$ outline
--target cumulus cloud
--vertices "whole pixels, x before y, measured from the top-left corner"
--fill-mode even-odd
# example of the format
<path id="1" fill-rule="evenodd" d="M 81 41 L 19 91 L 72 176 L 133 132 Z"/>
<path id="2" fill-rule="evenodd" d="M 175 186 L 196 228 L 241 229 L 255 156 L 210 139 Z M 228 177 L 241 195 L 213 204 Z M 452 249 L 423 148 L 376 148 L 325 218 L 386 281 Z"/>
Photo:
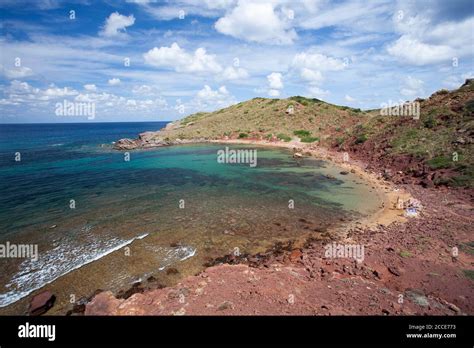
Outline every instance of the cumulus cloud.
<path id="1" fill-rule="evenodd" d="M 472 55 L 472 36 L 463 34 L 472 32 L 474 25 L 474 16 L 465 11 L 469 9 L 468 1 L 459 3 L 453 6 L 437 1 L 428 9 L 416 2 L 400 2 L 399 7 L 401 16 L 394 16 L 394 29 L 400 36 L 393 42 L 387 46 L 387 52 L 401 62 L 420 66 L 445 62 L 449 64 L 452 59 Z M 452 16 L 459 18 L 453 21 Z M 456 13 L 448 12 L 455 9 Z"/>
<path id="2" fill-rule="evenodd" d="M 223 108 L 236 103 L 235 97 L 229 92 L 225 86 L 220 86 L 218 89 L 214 90 L 208 85 L 204 85 L 202 89 L 198 91 L 194 99 L 190 102 L 189 107 L 195 110 L 213 110 Z"/>
<path id="3" fill-rule="evenodd" d="M 272 97 L 277 97 L 280 95 L 280 91 L 284 86 L 282 79 L 282 74 L 280 73 L 272 72 L 271 74 L 267 75 L 268 87 L 269 87 L 268 91 L 268 95 Z"/>
<path id="4" fill-rule="evenodd" d="M 2 75 L 6 77 L 8 79 L 15 79 L 24 78 L 33 75 L 33 71 L 31 68 L 27 67 L 18 67 L 10 69 L 7 68 L 0 64 L 0 69 L 2 73 Z"/>
<path id="5" fill-rule="evenodd" d="M 316 86 L 311 86 L 307 89 L 307 93 L 308 97 L 313 97 L 321 99 L 329 95 L 331 93 L 327 90 L 325 90 L 320 88 Z"/>
<path id="6" fill-rule="evenodd" d="M 97 89 L 96 85 L 94 84 L 85 84 L 84 87 L 85 90 L 90 91 L 96 91 Z"/>
<path id="7" fill-rule="evenodd" d="M 100 34 L 107 37 L 111 37 L 119 35 L 123 31 L 125 31 L 127 27 L 132 26 L 135 22 L 135 18 L 133 15 L 127 16 L 122 15 L 117 12 L 114 12 L 107 18 L 104 26 Z"/>
<path id="8" fill-rule="evenodd" d="M 245 79 L 249 77 L 248 71 L 242 68 L 236 68 L 231 66 L 226 68 L 225 68 L 222 73 L 222 79 L 227 80 L 238 80 Z"/>
<path id="9" fill-rule="evenodd" d="M 424 94 L 423 87 L 424 82 L 422 80 L 415 78 L 411 76 L 407 76 L 404 80 L 404 86 L 401 88 L 400 93 L 405 96 L 410 97 L 420 96 Z"/>
<path id="10" fill-rule="evenodd" d="M 78 95 L 80 93 L 73 88 L 67 87 L 60 88 L 53 84 L 52 84 L 47 88 L 43 90 L 32 86 L 26 82 L 24 82 L 17 80 L 13 80 L 8 87 L 3 90 L 6 98 L 2 99 L 4 104 L 13 104 L 17 105 L 22 103 L 29 104 L 41 103 L 60 98 L 71 97 Z"/>
<path id="11" fill-rule="evenodd" d="M 269 87 L 272 89 L 283 89 L 282 74 L 280 73 L 273 72 L 267 76 L 268 84 L 269 82 Z"/>
<path id="12" fill-rule="evenodd" d="M 209 55 L 204 48 L 199 48 L 195 50 L 194 54 L 189 53 L 183 49 L 175 42 L 169 47 L 161 47 L 159 48 L 155 47 L 144 54 L 145 63 L 156 67 L 171 68 L 178 72 L 204 72 L 217 73 L 223 69 L 216 60 L 214 55 Z"/>
<path id="13" fill-rule="evenodd" d="M 119 78 L 113 78 L 108 80 L 108 84 L 113 86 L 118 85 L 122 82 L 121 81 Z"/>
<path id="14" fill-rule="evenodd" d="M 275 6 L 275 2 L 271 1 L 265 2 L 260 1 L 256 2 L 241 0 L 238 5 L 215 23 L 216 30 L 223 34 L 249 41 L 270 44 L 291 44 L 298 37 L 295 31 L 291 26 L 291 19 L 281 11 L 276 11 Z"/>
<path id="15" fill-rule="evenodd" d="M 54 115 L 55 103 L 67 100 L 70 102 L 90 103 L 94 103 L 97 109 L 102 115 L 106 114 L 115 115 L 125 110 L 132 110 L 139 111 L 145 114 L 153 115 L 155 111 L 167 110 L 168 106 L 166 100 L 158 95 L 145 98 L 129 98 L 105 92 L 98 93 L 89 89 L 82 93 L 70 87 L 59 87 L 53 84 L 45 89 L 37 88 L 32 86 L 26 82 L 22 82 L 14 79 L 3 91 L 5 98 L 0 99 L 0 105 L 9 106 L 22 105 L 28 110 L 40 108 L 44 112 Z"/>
<path id="16" fill-rule="evenodd" d="M 295 55 L 293 59 L 292 65 L 295 67 L 311 69 L 315 68 L 320 71 L 334 71 L 343 70 L 346 65 L 343 60 L 327 56 L 323 54 L 317 53 L 303 52 Z"/>
<path id="17" fill-rule="evenodd" d="M 422 65 L 440 62 L 443 61 L 450 61 L 455 54 L 453 49 L 446 45 L 433 45 L 424 43 L 417 40 L 406 35 L 403 35 L 394 43 L 390 45 L 387 49 L 388 52 L 400 60 L 415 65 Z"/>
<path id="18" fill-rule="evenodd" d="M 320 98 L 329 95 L 329 91 L 322 89 L 321 86 L 324 80 L 324 73 L 344 70 L 347 65 L 344 60 L 338 58 L 327 56 L 321 53 L 308 51 L 309 52 L 302 52 L 295 55 L 292 61 L 291 66 L 292 72 L 298 74 L 302 80 L 308 83 L 308 89 L 307 89 L 309 96 Z"/>

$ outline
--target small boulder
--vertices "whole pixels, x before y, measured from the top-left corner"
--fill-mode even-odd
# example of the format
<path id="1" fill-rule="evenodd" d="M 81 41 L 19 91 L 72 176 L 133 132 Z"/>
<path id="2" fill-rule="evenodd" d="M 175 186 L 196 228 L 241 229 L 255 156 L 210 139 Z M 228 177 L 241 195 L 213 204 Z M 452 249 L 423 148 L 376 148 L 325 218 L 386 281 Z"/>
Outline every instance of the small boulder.
<path id="1" fill-rule="evenodd" d="M 53 307 L 56 297 L 51 291 L 47 290 L 38 294 L 33 297 L 30 303 L 29 309 L 28 311 L 30 316 L 37 316 L 46 313 L 49 309 Z"/>
<path id="2" fill-rule="evenodd" d="M 295 263 L 301 260 L 303 255 L 301 251 L 302 250 L 296 249 L 290 253 L 289 258 L 292 263 Z"/>

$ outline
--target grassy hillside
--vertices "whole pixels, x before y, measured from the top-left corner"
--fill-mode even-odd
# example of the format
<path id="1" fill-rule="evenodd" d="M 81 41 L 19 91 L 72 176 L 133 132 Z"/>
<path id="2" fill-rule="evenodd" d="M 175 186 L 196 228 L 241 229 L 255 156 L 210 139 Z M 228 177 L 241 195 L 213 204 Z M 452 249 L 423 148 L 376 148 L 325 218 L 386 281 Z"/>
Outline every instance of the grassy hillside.
<path id="1" fill-rule="evenodd" d="M 474 84 L 472 80 L 468 80 L 462 87 L 453 91 L 442 90 L 435 93 L 426 100 L 416 99 L 420 104 L 420 119 L 416 120 L 410 117 L 392 116 L 381 116 L 377 109 L 371 113 L 377 116 L 372 117 L 366 122 L 362 122 L 352 128 L 352 132 L 347 134 L 344 142 L 332 145 L 357 153 L 388 168 L 392 167 L 426 180 L 425 184 L 447 184 L 453 186 L 474 186 L 474 144 L 473 140 L 474 132 Z"/>
<path id="2" fill-rule="evenodd" d="M 190 138 L 200 138 L 213 139 L 226 137 L 231 138 L 266 139 L 273 137 L 288 141 L 297 136 L 305 142 L 321 142 L 326 143 L 329 137 L 341 137 L 354 125 L 367 120 L 369 115 L 357 109 L 337 106 L 317 99 L 309 99 L 301 97 L 293 97 L 286 99 L 275 99 L 257 98 L 228 107 L 212 113 L 197 113 L 175 122 L 165 130 L 160 132 L 159 136 L 170 140 Z M 286 111 L 293 106 L 293 114 Z M 297 132 L 302 130 L 307 132 Z"/>
<path id="3" fill-rule="evenodd" d="M 415 182 L 427 185 L 474 186 L 474 82 L 470 79 L 462 86 L 454 91 L 440 90 L 426 100 L 416 99 L 420 104 L 420 119 L 404 116 L 382 116 L 379 110 L 364 111 L 297 96 L 286 99 L 276 99 L 256 98 L 210 113 L 197 113 L 168 125 L 166 129 L 157 132 L 153 137 L 170 141 L 195 138 L 214 139 L 263 139 L 288 141 L 295 139 L 349 152 L 354 156 L 365 160 L 395 181 L 407 182 L 407 178 L 416 178 Z M 293 108 L 293 113 L 287 111 Z"/>

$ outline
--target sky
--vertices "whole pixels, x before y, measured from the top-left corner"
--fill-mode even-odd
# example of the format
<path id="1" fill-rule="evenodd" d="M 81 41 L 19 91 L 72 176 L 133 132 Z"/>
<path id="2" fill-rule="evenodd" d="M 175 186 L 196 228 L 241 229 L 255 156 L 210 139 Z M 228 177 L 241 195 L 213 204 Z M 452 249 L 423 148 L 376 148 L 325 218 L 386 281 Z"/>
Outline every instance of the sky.
<path id="1" fill-rule="evenodd" d="M 0 123 L 151 121 L 171 121 L 199 111 L 212 111 L 256 97 L 281 98 L 298 95 L 363 109 L 377 108 L 381 105 L 427 97 L 437 90 L 458 88 L 466 78 L 474 77 L 474 0 L 391 0 L 252 0 L 182 0 L 168 1 L 136 0 L 118 1 L 0 0 Z M 88 114 L 80 105 L 91 107 Z M 73 112 L 63 111 L 72 106 Z"/>

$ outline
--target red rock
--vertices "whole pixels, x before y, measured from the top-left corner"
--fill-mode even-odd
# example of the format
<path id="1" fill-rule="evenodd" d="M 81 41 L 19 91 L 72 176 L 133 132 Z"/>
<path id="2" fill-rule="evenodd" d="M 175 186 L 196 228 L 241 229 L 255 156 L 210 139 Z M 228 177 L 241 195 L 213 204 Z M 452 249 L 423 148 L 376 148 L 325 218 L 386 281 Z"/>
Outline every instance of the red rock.
<path id="1" fill-rule="evenodd" d="M 36 316 L 41 315 L 47 312 L 53 306 L 56 299 L 56 298 L 55 294 L 54 296 L 51 291 L 47 290 L 40 293 L 33 297 L 30 303 L 29 310 L 29 314 L 33 316 Z"/>
<path id="2" fill-rule="evenodd" d="M 393 274 L 393 275 L 400 276 L 403 272 L 398 268 L 394 266 L 389 266 L 388 268 L 389 272 Z"/>
<path id="3" fill-rule="evenodd" d="M 295 263 L 301 260 L 303 255 L 301 251 L 302 250 L 296 249 L 290 253 L 289 258 L 292 263 Z"/>
<path id="4" fill-rule="evenodd" d="M 105 291 L 107 292 L 102 292 L 95 296 L 91 302 L 86 306 L 85 315 L 117 315 L 117 307 L 125 300 L 120 300 L 114 297 L 113 293 L 110 291 Z"/>

